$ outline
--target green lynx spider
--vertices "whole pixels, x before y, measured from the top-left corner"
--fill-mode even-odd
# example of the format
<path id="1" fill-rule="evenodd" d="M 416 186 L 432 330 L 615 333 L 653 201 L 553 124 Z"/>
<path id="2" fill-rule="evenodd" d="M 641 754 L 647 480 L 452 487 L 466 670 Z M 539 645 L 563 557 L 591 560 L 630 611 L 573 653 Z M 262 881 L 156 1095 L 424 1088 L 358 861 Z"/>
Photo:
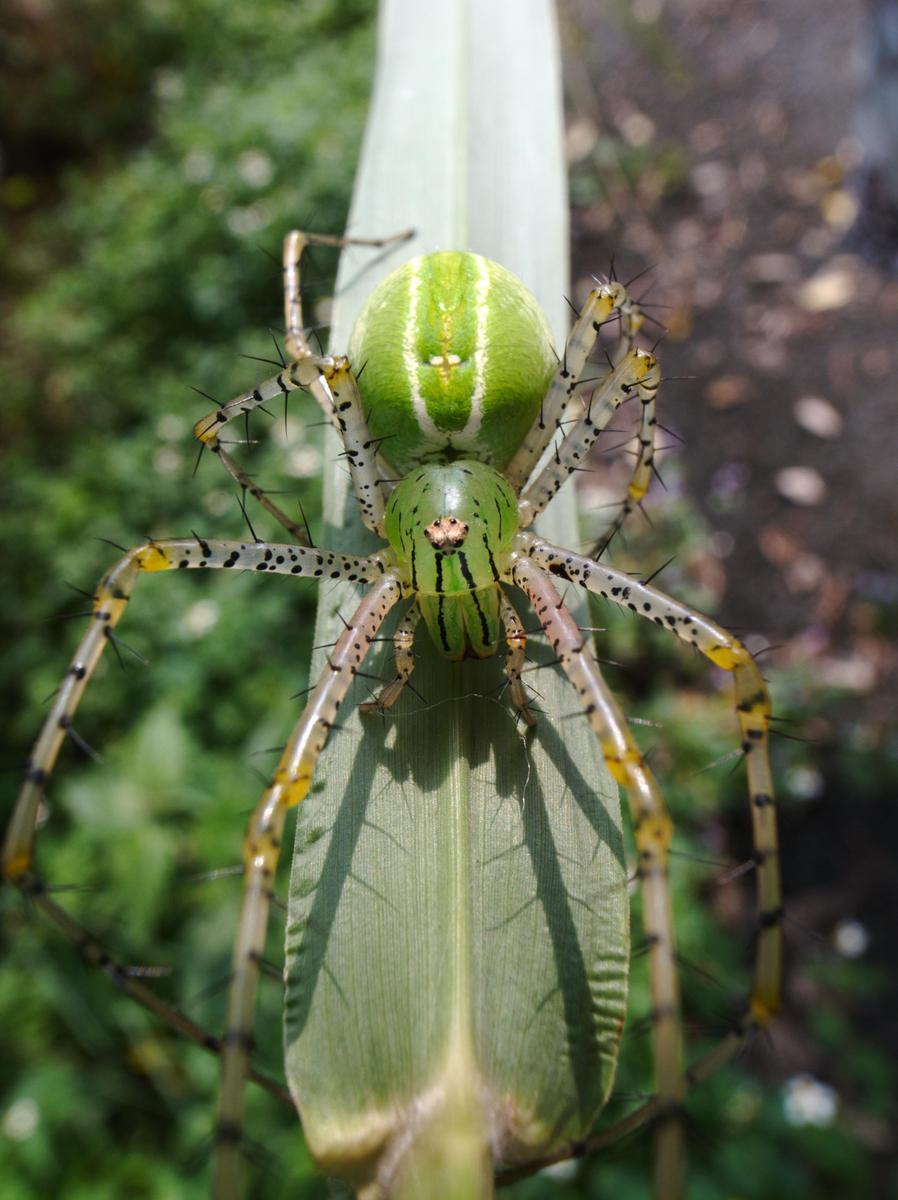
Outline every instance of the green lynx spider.
<path id="1" fill-rule="evenodd" d="M 650 972 L 657 1095 L 623 1122 L 598 1136 L 602 1142 L 652 1117 L 655 1121 L 655 1196 L 673 1200 L 681 1194 L 683 1147 L 677 1109 L 688 1088 L 729 1058 L 751 1030 L 768 1025 L 779 1006 L 782 920 L 772 783 L 768 757 L 769 698 L 758 668 L 743 645 L 715 623 L 651 586 L 588 556 L 549 544 L 530 529 L 624 401 L 635 395 L 641 404 L 636 462 L 620 521 L 647 491 L 654 455 L 655 397 L 662 377 L 655 357 L 634 345 L 643 317 L 620 282 L 604 283 L 589 293 L 558 362 L 545 319 L 525 285 L 500 265 L 473 254 L 447 251 L 410 260 L 376 288 L 358 319 L 345 357 L 315 354 L 303 333 L 299 261 L 308 243 L 343 244 L 343 240 L 292 232 L 284 242 L 284 287 L 288 364 L 273 377 L 198 421 L 194 435 L 292 536 L 289 544 L 171 539 L 150 542 L 125 554 L 98 584 L 91 619 L 34 748 L 3 850 L 3 870 L 92 960 L 114 968 L 106 952 L 53 902 L 32 867 L 37 813 L 46 785 L 82 694 L 142 572 L 208 568 L 247 570 L 364 583 L 368 589 L 338 640 L 251 819 L 243 842 L 244 890 L 230 985 L 226 1034 L 220 1041 L 209 1038 L 138 981 L 120 977 L 126 990 L 222 1057 L 213 1194 L 219 1199 L 238 1194 L 244 1086 L 249 1074 L 256 986 L 285 811 L 305 798 L 337 712 L 389 610 L 410 600 L 394 634 L 395 677 L 365 709 L 383 711 L 393 705 L 413 671 L 413 641 L 420 618 L 445 658 L 494 655 L 504 640 L 508 695 L 524 722 L 533 723 L 522 678 L 526 634 L 505 590 L 514 584 L 526 594 L 582 706 L 609 769 L 626 791 L 638 854 Z M 734 676 L 736 708 L 746 762 L 758 884 L 759 927 L 749 1007 L 742 1024 L 688 1071 L 682 1062 L 680 1002 L 667 868 L 672 826 L 663 798 L 584 637 L 556 590 L 559 578 L 658 623 Z M 387 543 L 373 554 L 359 558 L 318 549 L 226 453 L 219 436 L 231 419 L 295 389 L 311 392 L 341 437 L 363 523 Z M 602 325 L 619 321 L 622 345 L 602 380 L 582 378 Z M 553 1153 L 553 1160 L 589 1151 L 594 1140 Z"/>

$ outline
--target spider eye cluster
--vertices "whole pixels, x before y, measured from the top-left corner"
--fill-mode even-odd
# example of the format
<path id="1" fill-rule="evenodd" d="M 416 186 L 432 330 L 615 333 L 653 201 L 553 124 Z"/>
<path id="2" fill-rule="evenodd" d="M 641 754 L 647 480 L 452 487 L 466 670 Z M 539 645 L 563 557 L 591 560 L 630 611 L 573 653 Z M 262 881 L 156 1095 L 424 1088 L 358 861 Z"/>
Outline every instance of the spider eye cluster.
<path id="1" fill-rule="evenodd" d="M 435 566 L 437 560 L 454 563 L 461 560 L 460 571 L 470 568 L 476 578 L 476 586 L 492 584 L 496 577 L 489 562 L 489 555 L 500 556 L 509 548 L 518 528 L 517 497 L 507 481 L 489 466 L 473 460 L 460 460 L 453 463 L 433 464 L 419 469 L 404 479 L 393 492 L 385 510 L 385 534 L 399 561 L 421 583 L 424 562 Z"/>
<path id="2" fill-rule="evenodd" d="M 424 535 L 433 547 L 446 553 L 451 553 L 463 545 L 468 534 L 470 527 L 468 523 L 460 520 L 454 516 L 441 516 L 424 528 Z"/>

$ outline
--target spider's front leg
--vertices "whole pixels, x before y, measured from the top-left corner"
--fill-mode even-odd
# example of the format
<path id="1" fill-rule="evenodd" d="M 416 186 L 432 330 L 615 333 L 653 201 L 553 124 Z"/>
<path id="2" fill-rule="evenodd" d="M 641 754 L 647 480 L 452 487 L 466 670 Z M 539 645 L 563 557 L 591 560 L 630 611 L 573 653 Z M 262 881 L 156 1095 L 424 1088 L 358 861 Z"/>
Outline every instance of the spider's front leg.
<path id="1" fill-rule="evenodd" d="M 194 436 L 220 460 L 234 479 L 303 544 L 308 541 L 305 531 L 288 517 L 242 470 L 223 448 L 219 434 L 225 425 L 239 415 L 253 411 L 267 401 L 295 390 L 309 390 L 318 397 L 341 437 L 364 523 L 371 530 L 382 536 L 385 493 L 383 478 L 378 473 L 377 441 L 370 436 L 356 383 L 345 357 L 316 356 L 311 354 L 289 364 L 275 376 L 203 417 L 194 427 Z"/>
<path id="2" fill-rule="evenodd" d="M 613 320 L 621 319 L 624 345 L 628 353 L 644 319 L 637 306 L 620 282 L 611 282 L 592 289 L 565 344 L 562 360 L 552 380 L 534 423 L 503 473 L 516 491 L 525 484 L 554 436 L 558 434 L 563 437 L 563 429 L 566 412 L 577 390 L 583 386 L 580 379 L 603 326 Z"/>
<path id="3" fill-rule="evenodd" d="M 657 423 L 655 402 L 661 373 L 654 387 L 641 386 L 638 390 L 641 408 L 638 428 L 636 457 L 625 497 L 621 504 L 621 511 L 608 527 L 606 531 L 597 541 L 591 552 L 591 557 L 600 558 L 636 507 L 640 505 L 648 490 L 654 466 Z"/>
<path id="4" fill-rule="evenodd" d="M 385 481 L 390 475 L 378 453 L 378 443 L 370 438 L 354 379 L 345 358 L 314 354 L 305 335 L 302 319 L 300 261 L 306 245 L 386 247 L 409 239 L 411 230 L 383 239 L 354 239 L 292 231 L 285 238 L 283 252 L 284 303 L 287 353 L 291 359 L 280 372 L 201 418 L 194 426 L 194 436 L 219 459 L 232 478 L 303 545 L 309 544 L 305 530 L 285 514 L 225 450 L 220 434 L 226 424 L 238 416 L 249 413 L 270 401 L 300 389 L 310 391 L 341 437 L 366 526 L 381 534 Z"/>
<path id="5" fill-rule="evenodd" d="M 586 411 L 556 447 L 554 455 L 537 477 L 525 489 L 518 503 L 520 528 L 528 528 L 554 497 L 573 472 L 581 468 L 591 447 L 620 405 L 636 393 L 641 401 L 644 421 L 649 410 L 654 421 L 654 399 L 661 382 L 660 368 L 654 356 L 634 347 L 609 374 L 589 398 Z"/>
<path id="6" fill-rule="evenodd" d="M 548 575 L 523 553 L 512 553 L 507 579 L 526 593 L 562 667 L 573 686 L 596 737 L 610 772 L 627 793 L 639 861 L 638 874 L 643 896 L 645 933 L 649 958 L 656 1079 L 658 1096 L 653 1195 L 658 1200 L 677 1200 L 681 1196 L 684 1169 L 683 1140 L 678 1111 L 686 1089 L 682 1063 L 682 1043 L 679 986 L 668 874 L 668 850 L 674 829 L 660 790 L 629 730 L 625 718 L 604 679 L 573 616 L 568 611 Z"/>
<path id="7" fill-rule="evenodd" d="M 244 1094 L 253 1043 L 255 997 L 275 873 L 286 811 L 306 797 L 316 765 L 349 687 L 359 671 L 388 611 L 403 597 L 403 587 L 397 574 L 386 570 L 368 591 L 329 655 L 323 673 L 284 750 L 273 777 L 251 817 L 243 844 L 244 890 L 234 951 L 228 1003 L 227 1029 L 223 1039 L 221 1089 L 217 1126 L 213 1192 L 215 1200 L 234 1200 L 241 1195 L 241 1152 Z"/>
<path id="8" fill-rule="evenodd" d="M 223 1090 L 220 1129 L 232 1129 L 235 1109 L 240 1122 L 243 1083 L 249 1074 L 279 1096 L 284 1091 L 250 1069 L 240 1050 L 246 1043 L 233 1032 L 244 1025 L 233 1015 L 251 1010 L 255 987 L 255 959 L 248 959 L 246 949 L 263 935 L 268 905 L 268 882 L 283 808 L 297 802 L 307 789 L 313 768 L 347 687 L 356 673 L 385 614 L 402 593 L 399 583 L 377 555 L 364 558 L 286 544 L 247 543 L 196 538 L 158 540 L 129 551 L 100 581 L 95 594 L 91 622 L 75 653 L 33 750 L 2 851 L 3 877 L 20 887 L 89 958 L 111 973 L 135 998 L 195 1042 L 222 1054 Z M 273 784 L 253 818 L 244 848 L 247 878 L 235 964 L 228 1031 L 220 1043 L 116 967 L 104 949 L 47 896 L 44 884 L 32 871 L 38 809 L 65 736 L 77 739 L 72 720 L 88 683 L 129 602 L 135 583 L 142 573 L 207 568 L 250 570 L 310 578 L 371 583 L 371 589 L 328 661 L 328 669 L 312 697 L 281 762 Z M 221 1196 L 236 1195 L 229 1184 L 222 1185 Z"/>
<path id="9" fill-rule="evenodd" d="M 327 246 L 337 248 L 352 246 L 382 249 L 405 242 L 414 236 L 414 229 L 407 229 L 397 234 L 375 239 L 370 239 L 312 233 L 294 229 L 286 235 L 283 246 L 283 277 L 286 348 L 290 357 L 297 360 L 309 356 L 311 352 L 304 330 L 301 296 L 301 278 L 300 267 L 303 254 L 307 246 Z"/>

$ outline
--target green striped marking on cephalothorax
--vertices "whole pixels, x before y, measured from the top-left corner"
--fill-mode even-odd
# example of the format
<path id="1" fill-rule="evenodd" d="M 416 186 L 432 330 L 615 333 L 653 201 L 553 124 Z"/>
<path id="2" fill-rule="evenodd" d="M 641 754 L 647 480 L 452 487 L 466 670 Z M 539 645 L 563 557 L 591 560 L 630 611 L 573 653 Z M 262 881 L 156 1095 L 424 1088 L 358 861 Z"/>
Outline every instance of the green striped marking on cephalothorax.
<path id="1" fill-rule="evenodd" d="M 392 494 L 385 513 L 386 534 L 406 584 L 410 586 L 436 646 L 445 658 L 488 657 L 495 653 L 502 635 L 500 581 L 518 525 L 516 494 L 505 479 L 489 466 L 473 460 L 460 460 L 454 463 L 422 466 L 407 476 Z"/>
<path id="2" fill-rule="evenodd" d="M 500 469 L 510 460 L 533 422 L 557 364 L 550 330 L 534 296 L 519 279 L 499 264 L 476 254 L 452 251 L 417 257 L 395 271 L 373 291 L 356 322 L 348 350 L 373 438 L 382 440 L 382 452 L 403 476 L 422 463 L 466 458 L 479 460 Z"/>

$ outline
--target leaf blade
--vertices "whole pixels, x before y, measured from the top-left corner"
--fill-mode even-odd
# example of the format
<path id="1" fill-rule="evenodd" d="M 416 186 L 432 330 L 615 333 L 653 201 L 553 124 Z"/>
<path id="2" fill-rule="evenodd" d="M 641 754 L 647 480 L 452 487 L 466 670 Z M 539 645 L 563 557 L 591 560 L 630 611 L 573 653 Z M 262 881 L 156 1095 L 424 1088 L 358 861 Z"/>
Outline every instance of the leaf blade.
<path id="1" fill-rule="evenodd" d="M 298 822 L 288 939 L 288 1074 L 311 1145 L 326 1167 L 363 1181 L 392 1168 L 404 1145 L 422 1139 L 442 1107 L 438 1135 L 446 1133 L 451 1108 L 473 1112 L 482 1145 L 508 1162 L 520 1162 L 561 1138 L 582 1134 L 611 1086 L 624 1010 L 628 956 L 627 897 L 617 789 L 604 774 L 595 742 L 583 721 L 559 722 L 575 709 L 575 699 L 554 669 L 538 672 L 544 715 L 535 738 L 521 738 L 507 703 L 494 697 L 502 678 L 499 662 L 447 664 L 421 636 L 417 642 L 414 682 L 426 703 L 406 695 L 389 721 L 353 716 L 322 766 L 326 786 L 307 800 Z M 355 190 L 350 230 L 366 237 L 416 227 L 414 242 L 380 256 L 368 270 L 362 251 L 350 249 L 341 262 L 332 344 L 345 347 L 355 312 L 375 283 L 406 257 L 438 248 L 470 248 L 503 262 L 535 290 L 560 343 L 566 331 L 567 229 L 555 32 L 549 3 L 520 6 L 507 0 L 446 6 L 437 29 L 431 7 L 395 0 L 382 6 L 378 79 Z M 332 465 L 327 488 L 327 546 L 358 551 L 362 542 L 344 475 Z M 563 544 L 577 538 L 572 496 L 561 493 L 542 529 Z M 353 599 L 341 588 L 321 600 L 316 642 L 325 645 L 341 626 L 335 610 Z M 389 647 L 380 646 L 372 671 L 389 675 Z M 439 33 L 440 55 L 422 53 Z"/>

